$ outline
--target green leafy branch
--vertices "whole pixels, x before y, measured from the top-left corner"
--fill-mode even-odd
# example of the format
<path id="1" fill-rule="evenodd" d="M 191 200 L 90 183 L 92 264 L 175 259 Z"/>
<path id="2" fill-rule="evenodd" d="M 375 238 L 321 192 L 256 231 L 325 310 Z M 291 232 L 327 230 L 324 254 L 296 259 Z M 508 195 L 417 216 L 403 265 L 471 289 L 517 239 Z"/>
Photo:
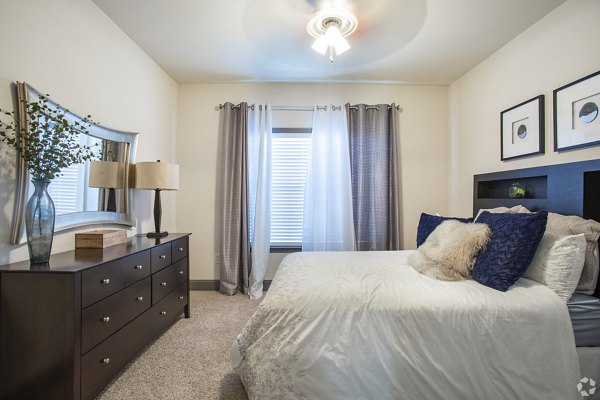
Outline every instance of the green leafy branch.
<path id="1" fill-rule="evenodd" d="M 0 121 L 0 140 L 12 147 L 25 162 L 27 168 L 34 180 L 51 180 L 61 175 L 61 170 L 72 165 L 99 158 L 94 149 L 98 144 L 91 146 L 80 144 L 80 134 L 89 134 L 89 129 L 95 124 L 90 115 L 80 120 L 69 121 L 66 116 L 69 111 L 53 105 L 50 100 L 48 95 L 40 95 L 37 101 L 29 102 L 23 101 L 26 117 L 26 127 L 21 130 L 18 116 L 12 111 L 7 111 L 0 108 L 0 115 L 11 117 L 9 122 Z"/>

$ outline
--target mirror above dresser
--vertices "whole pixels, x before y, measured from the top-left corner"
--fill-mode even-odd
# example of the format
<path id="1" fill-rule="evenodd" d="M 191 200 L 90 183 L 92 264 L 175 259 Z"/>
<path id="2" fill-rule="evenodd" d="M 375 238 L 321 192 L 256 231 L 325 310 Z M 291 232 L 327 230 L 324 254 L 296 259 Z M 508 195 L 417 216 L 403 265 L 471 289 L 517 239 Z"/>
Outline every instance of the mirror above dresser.
<path id="1" fill-rule="evenodd" d="M 134 225 L 133 212 L 133 190 L 129 184 L 131 167 L 135 161 L 138 133 L 115 130 L 98 124 L 93 124 L 87 133 L 80 134 L 80 144 L 98 148 L 102 155 L 100 160 L 76 164 L 62 170 L 60 176 L 52 180 L 48 190 L 56 209 L 55 232 L 87 225 L 102 224 L 121 225 L 127 227 Z M 22 159 L 17 159 L 15 206 L 13 215 L 10 239 L 11 244 L 24 243 L 24 213 L 26 204 L 33 190 L 29 174 Z M 26 102 L 35 100 L 42 94 L 25 82 L 16 82 L 18 113 L 21 127 L 27 127 L 26 119 L 27 115 L 24 109 Z M 67 111 L 66 118 L 71 122 L 83 120 L 77 114 Z M 53 102 L 52 107 L 65 108 Z"/>

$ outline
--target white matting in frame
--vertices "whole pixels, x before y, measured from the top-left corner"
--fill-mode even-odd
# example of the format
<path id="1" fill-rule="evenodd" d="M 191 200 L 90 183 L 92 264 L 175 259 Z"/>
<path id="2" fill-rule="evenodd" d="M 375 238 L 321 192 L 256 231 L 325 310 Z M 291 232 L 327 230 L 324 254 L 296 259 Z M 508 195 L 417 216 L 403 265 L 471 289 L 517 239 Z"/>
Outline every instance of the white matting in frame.
<path id="1" fill-rule="evenodd" d="M 596 145 L 600 144 L 600 119 L 599 115 L 600 101 L 600 71 L 556 89 L 553 93 L 554 113 L 554 151 L 559 151 Z"/>
<path id="2" fill-rule="evenodd" d="M 507 160 L 515 158 L 544 153 L 544 96 L 540 95 L 501 112 L 501 160 Z"/>

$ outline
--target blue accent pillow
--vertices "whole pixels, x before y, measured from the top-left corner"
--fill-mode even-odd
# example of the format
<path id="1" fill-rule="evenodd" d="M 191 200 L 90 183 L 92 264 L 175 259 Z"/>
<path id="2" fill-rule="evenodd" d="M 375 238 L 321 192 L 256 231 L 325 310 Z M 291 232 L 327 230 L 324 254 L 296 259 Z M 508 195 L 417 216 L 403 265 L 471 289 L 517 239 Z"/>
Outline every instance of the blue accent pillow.
<path id="1" fill-rule="evenodd" d="M 467 223 L 473 222 L 473 218 L 468 218 L 448 217 L 438 216 L 422 213 L 420 217 L 417 233 L 417 247 L 421 246 L 434 229 L 440 224 L 444 221 L 449 219 L 456 220 Z"/>
<path id="2" fill-rule="evenodd" d="M 511 214 L 501 213 L 491 213 L 484 210 L 475 222 L 488 224 L 491 231 L 491 237 L 488 246 L 477 257 L 472 272 L 472 276 L 477 282 L 500 291 L 505 291 L 523 276 L 533 258 L 545 231 L 547 220 L 547 211 L 540 211 L 536 213 Z"/>

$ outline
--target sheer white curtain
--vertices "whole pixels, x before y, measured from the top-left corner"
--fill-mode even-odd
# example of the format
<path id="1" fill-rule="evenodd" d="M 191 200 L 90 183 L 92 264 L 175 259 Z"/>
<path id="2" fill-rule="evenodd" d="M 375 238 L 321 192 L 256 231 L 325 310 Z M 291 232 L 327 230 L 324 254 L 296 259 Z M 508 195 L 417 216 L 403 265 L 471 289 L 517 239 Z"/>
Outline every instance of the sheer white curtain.
<path id="1" fill-rule="evenodd" d="M 270 249 L 271 201 L 271 142 L 272 130 L 271 105 L 261 106 L 255 105 L 254 110 L 250 110 L 248 116 L 248 168 L 251 245 L 251 266 L 249 288 L 249 297 L 254 298 L 261 298 L 263 290 L 263 282 L 268 266 Z"/>
<path id="2" fill-rule="evenodd" d="M 344 107 L 333 109 L 333 106 L 327 106 L 325 110 L 318 109 L 315 105 L 313 114 L 312 141 L 306 183 L 304 205 L 303 240 L 302 247 L 303 251 L 335 251 L 354 250 L 354 231 L 352 201 L 351 174 L 350 166 L 347 115 Z"/>

